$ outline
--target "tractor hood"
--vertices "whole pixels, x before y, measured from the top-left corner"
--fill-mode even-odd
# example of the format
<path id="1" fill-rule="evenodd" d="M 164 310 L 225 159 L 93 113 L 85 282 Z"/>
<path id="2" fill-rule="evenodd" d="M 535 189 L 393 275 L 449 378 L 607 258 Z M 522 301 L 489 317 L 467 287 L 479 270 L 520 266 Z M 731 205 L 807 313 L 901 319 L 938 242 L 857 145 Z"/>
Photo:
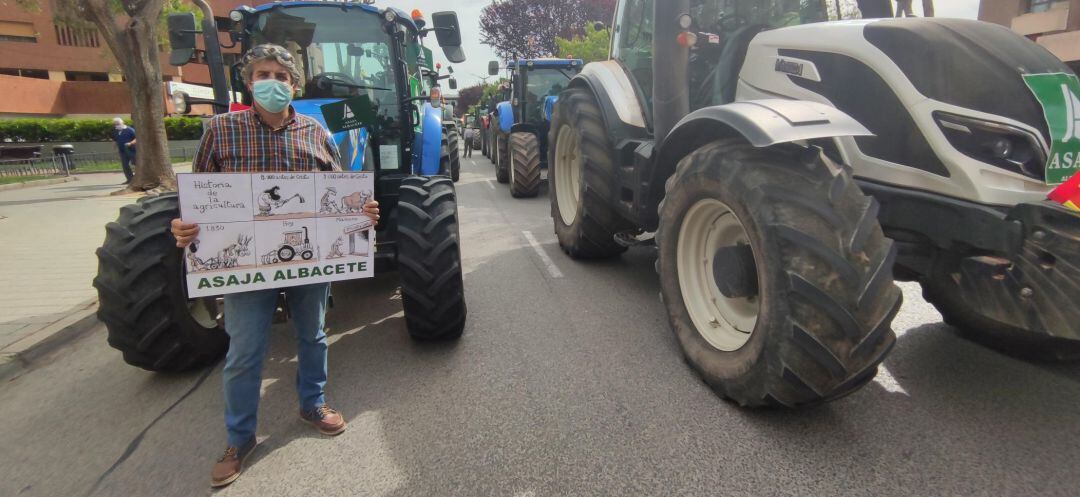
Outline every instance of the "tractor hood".
<path id="1" fill-rule="evenodd" d="M 919 92 L 930 99 L 986 113 L 1010 118 L 1037 128 L 1049 143 L 1050 137 L 1041 105 L 1025 84 L 1022 75 L 1050 73 L 1072 74 L 1070 68 L 1041 46 L 1001 26 L 972 20 L 954 19 L 892 19 L 869 23 L 864 30 L 865 39 L 886 54 L 900 69 Z"/>

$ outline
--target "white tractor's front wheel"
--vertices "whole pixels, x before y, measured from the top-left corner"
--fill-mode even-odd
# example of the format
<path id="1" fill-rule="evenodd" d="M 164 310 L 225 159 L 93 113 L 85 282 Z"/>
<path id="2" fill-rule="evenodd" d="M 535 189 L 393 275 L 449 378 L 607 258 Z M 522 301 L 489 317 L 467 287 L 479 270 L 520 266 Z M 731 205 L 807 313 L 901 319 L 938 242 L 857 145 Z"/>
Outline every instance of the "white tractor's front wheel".
<path id="1" fill-rule="evenodd" d="M 871 380 L 896 339 L 889 326 L 901 303 L 901 293 L 891 279 L 895 250 L 878 225 L 874 200 L 862 194 L 847 170 L 795 146 L 758 149 L 737 138 L 707 144 L 684 158 L 666 184 L 666 195 L 659 208 L 660 224 L 656 235 L 661 291 L 671 325 L 689 364 L 719 393 L 745 406 L 800 406 L 831 400 L 852 392 Z"/>

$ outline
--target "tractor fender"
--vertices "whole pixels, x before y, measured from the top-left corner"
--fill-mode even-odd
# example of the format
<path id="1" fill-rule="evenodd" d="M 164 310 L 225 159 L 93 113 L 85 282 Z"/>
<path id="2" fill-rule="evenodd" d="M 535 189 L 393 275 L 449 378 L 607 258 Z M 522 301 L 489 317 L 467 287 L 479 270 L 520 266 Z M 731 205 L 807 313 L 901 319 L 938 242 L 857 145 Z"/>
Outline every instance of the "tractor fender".
<path id="1" fill-rule="evenodd" d="M 418 147 L 413 148 L 420 151 L 420 155 L 414 163 L 414 171 L 419 167 L 415 174 L 426 175 L 439 175 L 442 146 L 443 129 L 441 125 L 442 121 L 442 111 L 430 105 L 430 103 L 424 103 L 421 120 L 422 124 L 422 132 L 417 135 Z"/>
<path id="2" fill-rule="evenodd" d="M 513 108 L 509 101 L 504 101 L 497 104 L 496 112 L 499 124 L 499 128 L 502 133 L 510 133 L 515 120 Z"/>
<path id="3" fill-rule="evenodd" d="M 568 83 L 568 88 L 586 88 L 596 99 L 603 115 L 605 128 L 612 143 L 619 143 L 626 139 L 648 139 L 647 122 L 648 117 L 644 113 L 638 93 L 624 69 L 617 61 L 590 62 Z"/>
<path id="4" fill-rule="evenodd" d="M 552 96 L 546 96 L 544 103 L 544 117 L 545 121 L 550 123 L 552 118 L 554 107 L 558 100 L 558 95 Z"/>
<path id="5" fill-rule="evenodd" d="M 509 133 L 528 132 L 539 135 L 540 130 L 539 126 L 533 123 L 517 123 L 510 127 Z"/>
<path id="6" fill-rule="evenodd" d="M 656 159 L 649 175 L 649 205 L 656 205 L 663 196 L 665 179 L 673 173 L 679 161 L 698 148 L 719 139 L 730 137 L 742 137 L 755 147 L 765 147 L 778 144 L 821 138 L 852 136 L 872 136 L 871 132 L 849 115 L 829 105 L 807 101 L 776 99 L 763 99 L 743 101 L 703 108 L 689 114 L 680 120 L 666 137 L 660 140 Z"/>

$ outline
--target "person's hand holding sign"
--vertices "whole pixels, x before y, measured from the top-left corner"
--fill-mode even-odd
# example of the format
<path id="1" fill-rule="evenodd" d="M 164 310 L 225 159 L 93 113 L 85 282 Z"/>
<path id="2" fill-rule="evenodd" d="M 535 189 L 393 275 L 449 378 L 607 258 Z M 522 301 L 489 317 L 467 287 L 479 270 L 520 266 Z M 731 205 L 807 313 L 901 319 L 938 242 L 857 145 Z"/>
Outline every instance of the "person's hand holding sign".
<path id="1" fill-rule="evenodd" d="M 180 248 L 184 248 L 191 244 L 196 238 L 199 232 L 199 225 L 192 223 L 186 223 L 181 219 L 173 219 L 171 223 L 171 231 L 177 241 L 176 245 Z M 378 210 L 376 207 L 374 219 L 378 220 Z M 367 210 L 367 206 L 365 206 L 365 211 Z"/>
<path id="2" fill-rule="evenodd" d="M 379 213 L 380 211 L 378 207 L 379 203 L 374 200 L 369 200 L 363 207 L 363 213 L 373 220 L 376 227 L 380 218 Z M 175 220 L 173 225 L 175 226 Z M 196 228 L 196 234 L 197 232 L 197 226 Z M 175 228 L 174 229 L 174 235 L 175 233 Z"/>

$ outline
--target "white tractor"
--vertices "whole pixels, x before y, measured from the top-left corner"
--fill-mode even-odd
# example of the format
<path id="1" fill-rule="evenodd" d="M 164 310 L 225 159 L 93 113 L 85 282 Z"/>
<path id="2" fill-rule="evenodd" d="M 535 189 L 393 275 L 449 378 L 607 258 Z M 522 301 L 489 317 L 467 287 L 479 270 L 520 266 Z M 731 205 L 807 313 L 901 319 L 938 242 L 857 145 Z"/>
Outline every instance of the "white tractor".
<path id="1" fill-rule="evenodd" d="M 812 404 L 844 396 L 870 381 L 896 341 L 890 325 L 903 300 L 894 279 L 918 281 L 948 322 L 973 337 L 1012 353 L 1066 360 L 1080 354 L 1080 214 L 1045 199 L 1051 185 L 1074 171 L 1053 170 L 1059 124 L 1046 118 L 1065 114 L 1055 100 L 1036 98 L 1037 86 L 1058 83 L 1080 94 L 1072 71 L 1042 47 L 1000 26 L 960 19 L 866 19 L 826 22 L 831 2 L 816 0 L 621 0 L 617 8 L 609 60 L 587 64 L 558 98 L 549 139 L 552 217 L 561 248 L 574 258 L 611 257 L 641 243 L 656 243 L 662 296 L 671 326 L 689 364 L 720 394 L 748 406 Z"/>

